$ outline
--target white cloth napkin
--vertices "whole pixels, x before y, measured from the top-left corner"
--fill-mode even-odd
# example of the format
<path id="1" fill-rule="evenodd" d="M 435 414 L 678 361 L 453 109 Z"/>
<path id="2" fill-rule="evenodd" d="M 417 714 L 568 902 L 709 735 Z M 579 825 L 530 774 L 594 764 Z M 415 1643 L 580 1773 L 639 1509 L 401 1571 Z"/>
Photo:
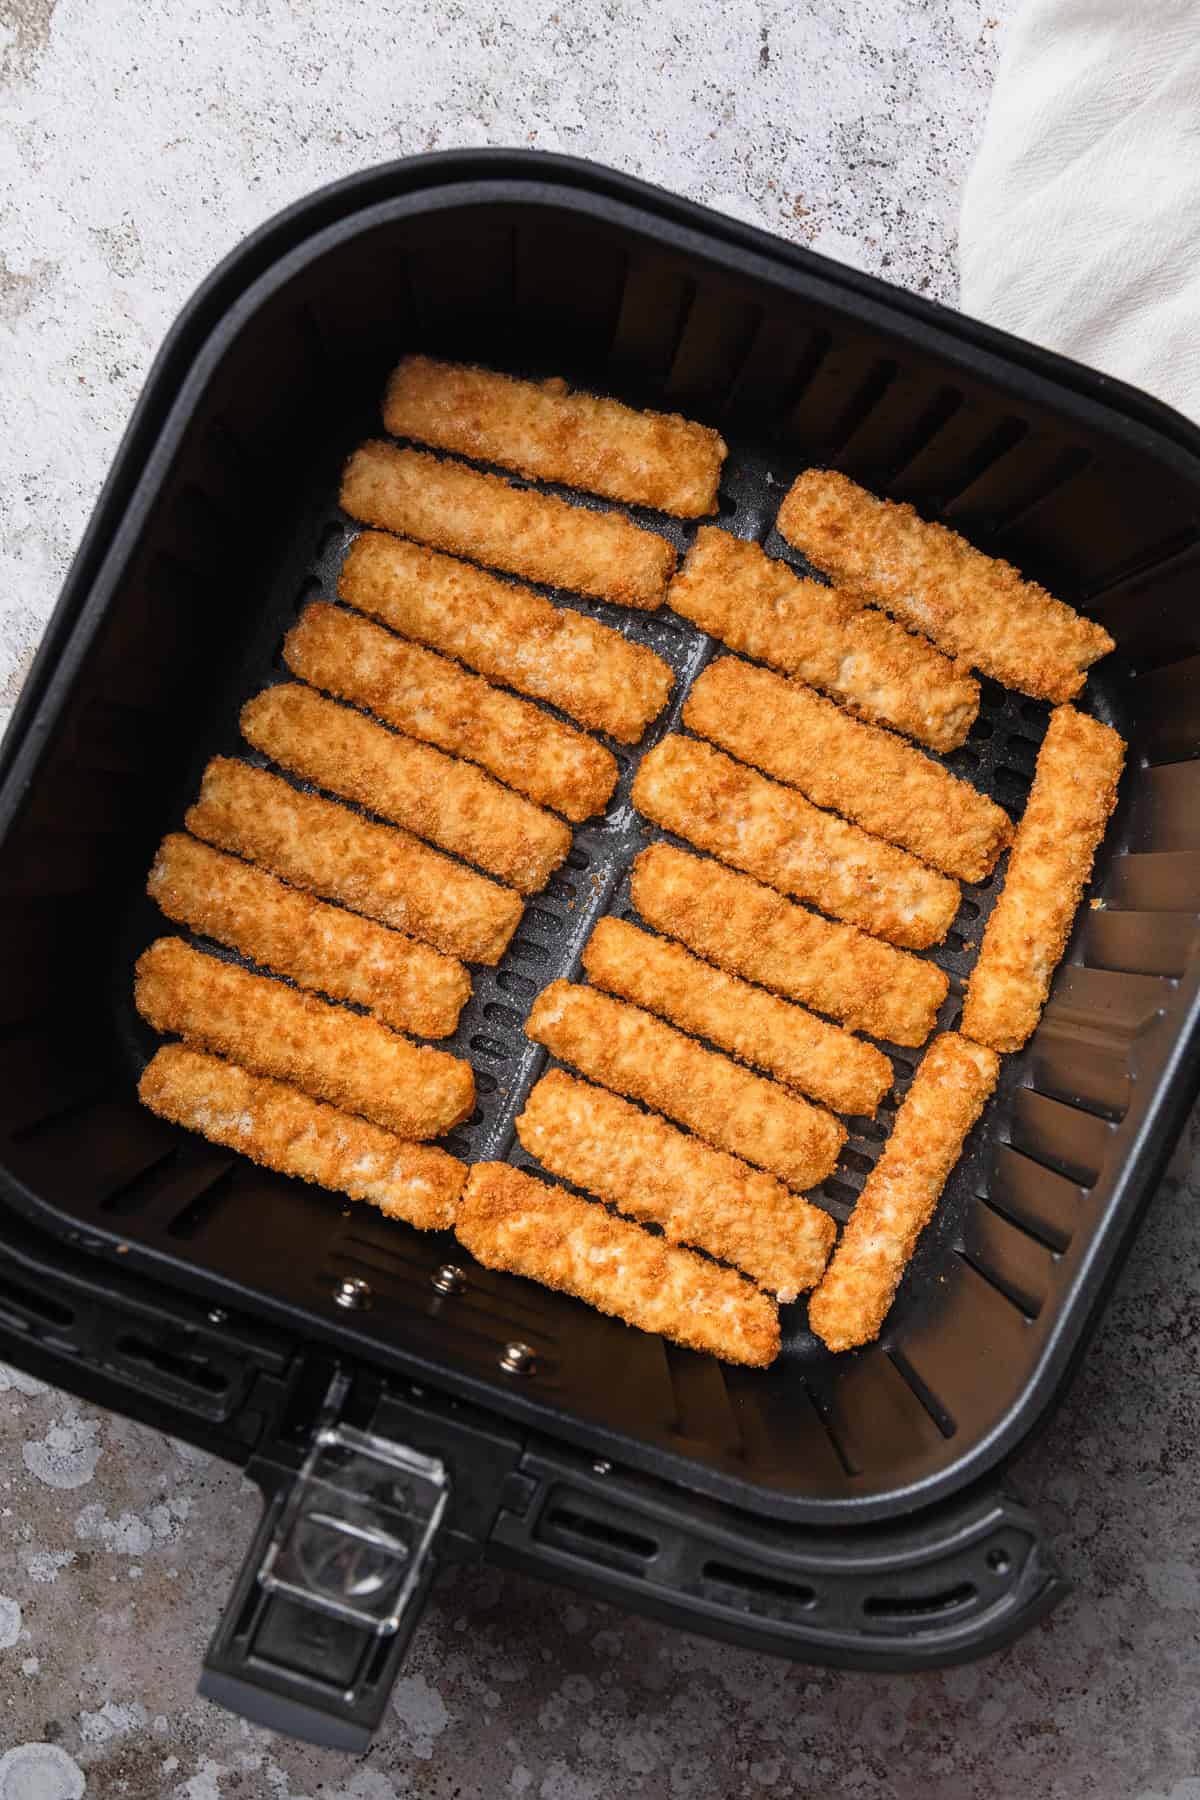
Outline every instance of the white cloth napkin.
<path id="1" fill-rule="evenodd" d="M 1009 28 L 982 146 L 965 188 L 960 227 L 961 306 L 965 312 L 1129 381 L 1200 420 L 1200 0 L 1026 0 Z"/>

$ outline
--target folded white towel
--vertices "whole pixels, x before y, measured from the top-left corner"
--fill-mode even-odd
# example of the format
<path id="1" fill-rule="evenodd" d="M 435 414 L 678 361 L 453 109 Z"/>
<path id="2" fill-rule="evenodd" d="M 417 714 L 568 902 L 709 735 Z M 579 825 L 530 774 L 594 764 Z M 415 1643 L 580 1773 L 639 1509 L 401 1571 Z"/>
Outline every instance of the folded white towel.
<path id="1" fill-rule="evenodd" d="M 1200 7 L 1195 0 L 1026 0 L 1009 28 L 982 145 L 964 192 L 960 237 L 961 304 L 964 311 L 1136 384 L 1200 420 Z"/>

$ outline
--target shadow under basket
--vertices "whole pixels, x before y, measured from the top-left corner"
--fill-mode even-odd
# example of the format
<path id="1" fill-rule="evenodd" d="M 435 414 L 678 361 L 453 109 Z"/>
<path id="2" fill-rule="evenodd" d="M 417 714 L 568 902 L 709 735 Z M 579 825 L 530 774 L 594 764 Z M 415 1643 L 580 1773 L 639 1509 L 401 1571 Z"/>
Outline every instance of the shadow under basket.
<path id="1" fill-rule="evenodd" d="M 1032 1519 L 999 1491 L 1003 1465 L 1058 1398 L 1196 1094 L 1200 824 L 1200 432 L 1147 397 L 942 309 L 607 171 L 550 157 L 498 152 L 422 158 L 368 172 L 303 202 L 245 242 L 192 300 L 164 347 L 102 495 L 0 754 L 0 1355 L 248 1464 L 268 1495 L 259 1549 L 276 1537 L 319 1418 L 410 1445 L 447 1473 L 434 1560 L 483 1553 L 739 1641 L 818 1659 L 906 1669 L 991 1649 L 1043 1612 L 1062 1589 Z M 239 753 L 239 705 L 283 672 L 279 644 L 305 599 L 333 589 L 354 526 L 335 507 L 342 460 L 377 423 L 384 375 L 409 347 L 572 381 L 718 425 L 731 445 L 718 523 L 801 565 L 772 529 L 779 502 L 800 467 L 823 463 L 952 526 L 1103 623 L 1118 641 L 1080 701 L 1130 739 L 1120 803 L 1042 1024 L 1004 1071 L 876 1345 L 835 1359 L 807 1331 L 803 1304 L 783 1309 L 783 1354 L 768 1372 L 723 1367 L 523 1281 L 476 1268 L 447 1234 L 421 1234 L 191 1138 L 141 1109 L 134 1090 L 154 1042 L 131 1005 L 132 960 L 166 925 L 142 892 L 156 843 L 181 821 L 209 755 Z M 586 826 L 497 969 L 481 970 L 455 1040 L 478 1072 L 478 1109 L 449 1145 L 468 1159 L 523 1156 L 511 1124 L 544 1060 L 521 1030 L 530 1000 L 554 975 L 572 975 L 597 914 L 625 910 L 628 863 L 650 836 L 627 803 L 638 754 L 676 724 L 684 692 L 714 647 L 685 621 L 570 598 L 670 659 L 678 677 L 671 707 L 636 750 L 618 749 L 622 783 L 606 817 Z M 253 1558 L 211 1655 L 205 1691 L 283 1729 L 361 1748 L 411 1628 L 380 1632 L 356 1663 L 335 1613 L 277 1595 Z M 949 764 L 1019 816 L 1049 709 L 985 682 L 979 722 Z M 940 1025 L 950 1025 L 1003 868 L 965 900 L 939 961 L 953 979 Z M 814 1198 L 844 1219 L 891 1123 L 856 1121 L 836 1174 Z M 634 511 L 684 550 L 696 527 Z M 889 1048 L 901 1096 L 919 1053 Z M 513 1342 L 530 1347 L 532 1367 L 514 1370 Z"/>

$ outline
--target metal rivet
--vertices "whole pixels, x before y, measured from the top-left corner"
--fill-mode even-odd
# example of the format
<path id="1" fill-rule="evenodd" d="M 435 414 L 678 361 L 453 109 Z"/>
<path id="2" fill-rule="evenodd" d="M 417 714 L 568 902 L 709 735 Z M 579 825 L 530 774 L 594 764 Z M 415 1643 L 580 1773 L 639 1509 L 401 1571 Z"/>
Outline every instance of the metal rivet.
<path id="1" fill-rule="evenodd" d="M 593 1463 L 593 1473 L 603 1476 L 611 1473 L 612 1466 L 611 1462 L 605 1459 L 600 1459 Z"/>
<path id="2" fill-rule="evenodd" d="M 217 1307 L 212 1307 L 207 1314 L 208 1322 L 216 1326 L 225 1324 L 228 1320 L 228 1314 L 223 1308 Z"/>
<path id="3" fill-rule="evenodd" d="M 358 1277 L 343 1277 L 334 1290 L 334 1299 L 336 1304 L 347 1310 L 364 1310 L 370 1307 L 372 1300 L 371 1288 L 366 1281 Z"/>
<path id="4" fill-rule="evenodd" d="M 500 1366 L 507 1372 L 517 1374 L 527 1374 L 533 1372 L 536 1361 L 535 1351 L 528 1344 L 518 1341 L 512 1341 L 507 1344 L 500 1358 Z"/>
<path id="5" fill-rule="evenodd" d="M 461 1267 L 446 1262 L 436 1270 L 431 1279 L 433 1287 L 440 1293 L 448 1295 L 462 1292 L 466 1284 L 466 1277 Z"/>

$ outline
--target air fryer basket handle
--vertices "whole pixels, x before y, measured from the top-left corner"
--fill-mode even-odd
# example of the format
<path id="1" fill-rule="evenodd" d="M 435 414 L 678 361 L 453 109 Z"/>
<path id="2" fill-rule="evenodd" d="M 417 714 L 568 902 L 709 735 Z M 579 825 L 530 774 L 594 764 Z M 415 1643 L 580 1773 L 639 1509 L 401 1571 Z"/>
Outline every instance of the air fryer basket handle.
<path id="1" fill-rule="evenodd" d="M 316 1432 L 300 1469 L 266 1458 L 252 1461 L 247 1471 L 264 1489 L 265 1507 L 229 1603 L 207 1653 L 199 1687 L 201 1695 L 253 1721 L 330 1748 L 364 1752 L 380 1719 L 429 1591 L 435 1564 L 435 1548 L 451 1489 L 444 1461 L 340 1422 L 327 1421 Z"/>
<path id="2" fill-rule="evenodd" d="M 909 1671 L 958 1663 L 992 1652 L 1010 1643 L 1050 1611 L 1068 1589 L 1034 1513 L 997 1487 L 975 1489 L 940 1506 L 899 1520 L 833 1532 L 774 1525 L 613 1473 L 604 1462 L 586 1466 L 543 1454 L 522 1459 L 522 1473 L 537 1478 L 538 1498 L 521 1516 L 502 1510 L 489 1547 L 489 1557 L 688 1628 L 801 1661 L 869 1669 Z"/>

